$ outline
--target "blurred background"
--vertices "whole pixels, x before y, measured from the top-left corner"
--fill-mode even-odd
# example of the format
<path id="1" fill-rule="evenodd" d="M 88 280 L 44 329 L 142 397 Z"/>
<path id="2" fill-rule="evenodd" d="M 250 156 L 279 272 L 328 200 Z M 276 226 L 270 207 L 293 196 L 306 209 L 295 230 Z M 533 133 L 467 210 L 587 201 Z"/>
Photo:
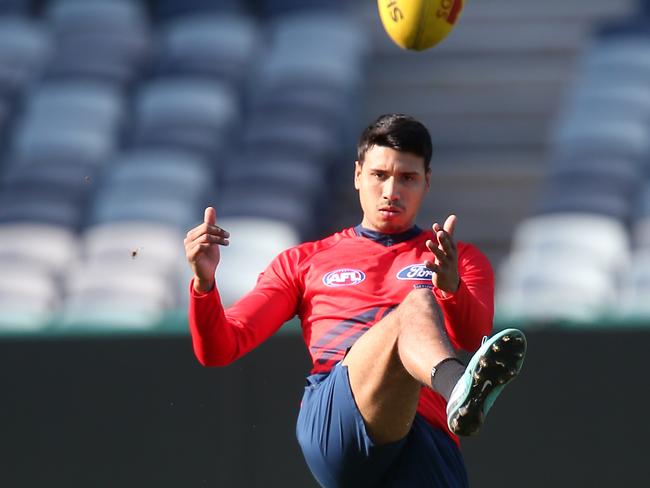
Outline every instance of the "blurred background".
<path id="1" fill-rule="evenodd" d="M 65 486 L 314 487 L 294 437 L 294 424 L 309 362 L 297 322 L 289 323 L 263 347 L 226 369 L 203 369 L 193 358 L 185 313 L 190 273 L 183 251 L 184 234 L 202 221 L 205 205 L 216 206 L 218 222 L 232 233 L 231 246 L 224 249 L 217 281 L 226 304 L 245 293 L 274 255 L 290 246 L 360 223 L 361 214 L 352 181 L 356 139 L 367 124 L 387 111 L 409 113 L 427 124 L 434 141 L 432 188 L 417 223 L 424 228 L 454 212 L 459 216 L 457 239 L 477 244 L 491 259 L 497 278 L 495 329 L 514 325 L 527 331 L 531 350 L 522 377 L 503 396 L 480 437 L 462 443 L 473 487 L 585 487 L 648 486 L 650 478 L 645 442 L 650 429 L 642 407 L 650 398 L 641 375 L 650 323 L 650 7 L 641 0 L 488 0 L 468 2 L 456 30 L 440 46 L 423 53 L 401 51 L 384 34 L 373 1 L 309 0 L 0 0 L 0 485 L 10 487 Z"/>

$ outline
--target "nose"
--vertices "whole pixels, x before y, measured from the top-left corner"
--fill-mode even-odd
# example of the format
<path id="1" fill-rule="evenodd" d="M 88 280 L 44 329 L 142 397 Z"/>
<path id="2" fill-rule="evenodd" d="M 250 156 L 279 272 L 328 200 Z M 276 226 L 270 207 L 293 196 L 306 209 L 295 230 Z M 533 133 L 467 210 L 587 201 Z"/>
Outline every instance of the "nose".
<path id="1" fill-rule="evenodd" d="M 385 180 L 382 189 L 382 197 L 389 201 L 395 201 L 399 199 L 399 195 L 397 186 L 396 181 L 394 177 L 390 177 Z"/>

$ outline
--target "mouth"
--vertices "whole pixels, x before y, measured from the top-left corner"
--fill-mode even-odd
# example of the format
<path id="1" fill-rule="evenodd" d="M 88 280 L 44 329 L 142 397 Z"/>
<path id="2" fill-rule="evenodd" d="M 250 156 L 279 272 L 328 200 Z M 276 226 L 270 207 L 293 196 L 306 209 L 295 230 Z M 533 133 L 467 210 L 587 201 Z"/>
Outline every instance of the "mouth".
<path id="1" fill-rule="evenodd" d="M 387 206 L 389 207 L 383 207 L 379 209 L 379 213 L 383 216 L 389 218 L 394 217 L 401 213 L 402 211 L 400 208 L 391 206 Z"/>

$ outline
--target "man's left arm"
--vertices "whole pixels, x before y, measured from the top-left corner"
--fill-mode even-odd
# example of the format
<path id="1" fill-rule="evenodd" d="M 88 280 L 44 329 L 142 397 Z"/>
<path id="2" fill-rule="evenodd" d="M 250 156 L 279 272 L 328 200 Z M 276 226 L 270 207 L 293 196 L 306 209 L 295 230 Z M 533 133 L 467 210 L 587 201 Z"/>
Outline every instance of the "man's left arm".
<path id="1" fill-rule="evenodd" d="M 455 215 L 450 215 L 442 228 L 438 223 L 433 225 L 433 230 L 436 241 L 427 241 L 426 245 L 435 257 L 435 261 L 426 261 L 425 265 L 434 272 L 433 278 L 434 292 L 444 314 L 447 333 L 455 346 L 468 351 L 474 351 L 480 346 L 483 336 L 490 334 L 493 325 L 494 305 L 494 274 L 487 257 L 471 244 L 456 244 L 453 235 L 457 219 Z"/>

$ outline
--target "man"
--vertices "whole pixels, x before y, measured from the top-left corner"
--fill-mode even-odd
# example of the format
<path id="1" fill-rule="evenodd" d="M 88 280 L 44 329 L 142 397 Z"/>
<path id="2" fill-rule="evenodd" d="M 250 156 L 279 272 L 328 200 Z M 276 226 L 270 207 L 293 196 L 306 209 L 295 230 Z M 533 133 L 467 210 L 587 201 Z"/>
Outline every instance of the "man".
<path id="1" fill-rule="evenodd" d="M 415 217 L 430 186 L 432 143 L 427 129 L 415 119 L 399 114 L 383 115 L 362 133 L 353 177 L 363 212 L 362 224 L 341 231 L 319 241 L 305 243 L 281 253 L 260 276 L 255 288 L 225 311 L 214 283 L 220 245 L 228 245 L 229 233 L 217 226 L 214 208 L 205 209 L 205 222 L 188 232 L 185 242 L 186 255 L 195 275 L 190 284 L 189 319 L 195 355 L 204 366 L 227 365 L 265 340 L 297 313 L 314 367 L 307 381 L 297 425 L 297 437 L 312 473 L 323 487 L 461 487 L 469 485 L 456 435 L 475 435 L 499 392 L 520 370 L 527 345 L 521 332 L 510 328 L 481 343 L 481 339 L 491 331 L 493 315 L 493 275 L 488 259 L 474 246 L 454 241 L 455 215 L 449 216 L 442 227 L 436 222 L 428 232 L 414 226 Z M 456 349 L 477 350 L 466 368 L 456 357 Z"/>

